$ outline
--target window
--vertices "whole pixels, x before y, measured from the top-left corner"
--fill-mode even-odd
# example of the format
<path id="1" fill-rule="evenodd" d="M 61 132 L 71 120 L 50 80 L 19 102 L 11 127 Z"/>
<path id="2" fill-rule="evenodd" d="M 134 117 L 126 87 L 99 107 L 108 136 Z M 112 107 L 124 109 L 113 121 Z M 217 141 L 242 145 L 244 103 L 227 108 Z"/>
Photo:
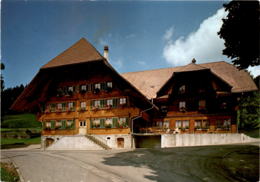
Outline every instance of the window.
<path id="1" fill-rule="evenodd" d="M 175 128 L 182 128 L 182 122 L 178 120 L 175 122 Z"/>
<path id="2" fill-rule="evenodd" d="M 94 107 L 99 108 L 100 106 L 100 100 L 95 100 L 94 103 Z"/>
<path id="3" fill-rule="evenodd" d="M 224 120 L 217 120 L 216 125 L 217 123 L 217 129 L 229 130 L 231 126 L 231 120 L 230 119 L 226 119 Z"/>
<path id="4" fill-rule="evenodd" d="M 120 105 L 122 105 L 126 104 L 126 98 L 120 98 Z"/>
<path id="5" fill-rule="evenodd" d="M 69 111 L 74 111 L 75 107 L 74 109 L 75 103 L 74 102 L 70 102 L 69 101 L 68 106 Z"/>
<path id="6" fill-rule="evenodd" d="M 86 126 L 86 121 L 80 121 L 80 126 L 83 126 L 81 127 Z"/>
<path id="7" fill-rule="evenodd" d="M 107 88 L 112 88 L 112 82 L 107 82 Z"/>
<path id="8" fill-rule="evenodd" d="M 66 103 L 62 103 L 62 111 L 66 111 Z"/>
<path id="9" fill-rule="evenodd" d="M 67 121 L 66 125 L 68 129 L 74 129 L 74 120 L 67 120 Z"/>
<path id="10" fill-rule="evenodd" d="M 81 93 L 82 92 L 86 92 L 87 90 L 87 85 L 81 85 L 80 88 Z"/>
<path id="11" fill-rule="evenodd" d="M 112 106 L 113 105 L 113 101 L 114 100 L 110 99 L 108 100 L 107 101 L 107 106 Z"/>
<path id="12" fill-rule="evenodd" d="M 184 94 L 186 90 L 186 86 L 184 85 L 182 85 L 179 89 L 179 93 L 182 94 Z"/>
<path id="13" fill-rule="evenodd" d="M 100 128 L 100 119 L 96 119 L 92 121 L 92 128 Z"/>
<path id="14" fill-rule="evenodd" d="M 189 120 L 176 120 L 175 124 L 175 128 L 185 129 L 189 129 Z"/>
<path id="15" fill-rule="evenodd" d="M 73 86 L 69 86 L 68 88 L 68 92 L 73 92 L 74 91 L 74 87 Z"/>
<path id="16" fill-rule="evenodd" d="M 57 106 L 58 111 L 61 111 L 62 109 L 62 104 L 60 103 L 58 103 Z"/>
<path id="17" fill-rule="evenodd" d="M 199 110 L 202 110 L 206 109 L 206 100 L 199 100 Z"/>
<path id="18" fill-rule="evenodd" d="M 169 121 L 167 120 L 168 121 L 164 121 L 163 126 L 163 128 L 169 128 Z"/>
<path id="19" fill-rule="evenodd" d="M 45 123 L 45 127 L 46 129 L 50 129 L 51 127 L 51 122 L 50 121 L 46 121 Z"/>
<path id="20" fill-rule="evenodd" d="M 85 111 L 86 107 L 86 102 L 81 102 L 80 105 L 82 111 L 84 109 Z"/>
<path id="21" fill-rule="evenodd" d="M 60 129 L 62 125 L 62 122 L 60 121 L 56 121 L 56 129 Z"/>
<path id="22" fill-rule="evenodd" d="M 180 103 L 179 101 L 179 110 L 181 111 L 185 111 L 186 109 L 186 102 L 185 101 L 181 101 Z"/>
<path id="23" fill-rule="evenodd" d="M 195 120 L 195 129 L 208 129 L 209 127 L 209 120 Z"/>
<path id="24" fill-rule="evenodd" d="M 101 85 L 102 84 L 98 83 L 94 85 L 94 88 L 97 89 L 101 89 Z"/>
<path id="25" fill-rule="evenodd" d="M 127 120 L 127 118 L 119 118 L 119 121 L 118 122 L 119 128 L 123 128 L 128 127 Z"/>
<path id="26" fill-rule="evenodd" d="M 112 118 L 107 118 L 105 121 L 105 128 L 112 128 L 113 123 Z"/>
<path id="27" fill-rule="evenodd" d="M 156 124 L 157 127 L 162 128 L 163 124 L 163 122 L 161 121 L 157 121 Z"/>
<path id="28" fill-rule="evenodd" d="M 183 121 L 182 122 L 183 128 L 188 129 L 189 129 L 189 121 L 187 120 Z"/>
<path id="29" fill-rule="evenodd" d="M 56 110 L 56 104 L 50 104 L 50 110 L 51 112 L 55 112 Z"/>

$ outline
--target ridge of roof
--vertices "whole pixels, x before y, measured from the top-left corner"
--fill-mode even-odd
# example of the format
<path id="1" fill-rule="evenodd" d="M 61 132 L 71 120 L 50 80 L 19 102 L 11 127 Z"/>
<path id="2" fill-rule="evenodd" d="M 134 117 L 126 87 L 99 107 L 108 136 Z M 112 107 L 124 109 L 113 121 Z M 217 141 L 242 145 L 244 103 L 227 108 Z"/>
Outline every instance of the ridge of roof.
<path id="1" fill-rule="evenodd" d="M 100 60 L 104 60 L 105 58 L 99 53 L 95 47 L 84 38 L 81 38 L 81 39 L 72 45 L 72 46 L 65 50 L 57 56 L 41 67 L 41 69 L 51 68 L 56 67 L 68 65 L 76 64 L 80 63 L 89 62 Z"/>

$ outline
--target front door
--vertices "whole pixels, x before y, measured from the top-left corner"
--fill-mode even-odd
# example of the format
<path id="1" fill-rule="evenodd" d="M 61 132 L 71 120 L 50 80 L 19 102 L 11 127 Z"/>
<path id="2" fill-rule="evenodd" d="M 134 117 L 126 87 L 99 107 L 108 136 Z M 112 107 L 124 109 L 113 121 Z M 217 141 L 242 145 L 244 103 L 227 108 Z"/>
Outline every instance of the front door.
<path id="1" fill-rule="evenodd" d="M 85 121 L 80 121 L 79 126 L 79 134 L 82 135 L 86 135 L 87 129 L 86 125 L 86 121 L 84 120 Z"/>

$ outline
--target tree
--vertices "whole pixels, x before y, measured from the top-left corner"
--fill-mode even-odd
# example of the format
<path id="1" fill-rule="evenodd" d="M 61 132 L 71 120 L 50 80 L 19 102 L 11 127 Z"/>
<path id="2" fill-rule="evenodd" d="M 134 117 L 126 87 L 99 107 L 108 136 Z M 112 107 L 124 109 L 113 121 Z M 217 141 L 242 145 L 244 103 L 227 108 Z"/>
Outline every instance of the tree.
<path id="1" fill-rule="evenodd" d="M 4 89 L 4 80 L 1 72 L 0 79 L 1 77 L 1 93 Z M 2 70 L 6 69 L 5 68 L 5 65 L 2 63 L 0 63 L 0 67 L 2 73 Z"/>
<path id="2" fill-rule="evenodd" d="M 255 0 L 253 1 L 235 1 L 233 0 L 228 3 L 223 5 L 225 9 L 228 13 L 227 17 L 223 19 L 223 24 L 218 34 L 225 42 L 225 49 L 223 50 L 223 54 L 229 57 L 232 61 L 234 65 L 241 69 L 245 69 L 251 66 L 255 66 L 260 64 L 259 52 L 260 48 L 259 44 L 260 44 L 259 38 L 260 34 L 259 35 L 260 25 L 260 7 L 259 2 Z"/>

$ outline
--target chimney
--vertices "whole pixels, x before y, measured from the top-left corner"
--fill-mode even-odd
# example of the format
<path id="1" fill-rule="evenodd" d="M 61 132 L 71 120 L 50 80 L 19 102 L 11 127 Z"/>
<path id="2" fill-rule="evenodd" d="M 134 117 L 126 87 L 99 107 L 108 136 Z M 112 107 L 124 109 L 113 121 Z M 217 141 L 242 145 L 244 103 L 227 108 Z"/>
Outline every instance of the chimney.
<path id="1" fill-rule="evenodd" d="M 196 59 L 194 57 L 192 60 L 193 65 L 194 64 L 196 63 Z"/>
<path id="2" fill-rule="evenodd" d="M 107 45 L 105 45 L 104 48 L 104 55 L 103 55 L 105 59 L 106 57 L 107 62 L 109 59 L 109 54 L 108 56 L 109 50 L 109 49 Z"/>

